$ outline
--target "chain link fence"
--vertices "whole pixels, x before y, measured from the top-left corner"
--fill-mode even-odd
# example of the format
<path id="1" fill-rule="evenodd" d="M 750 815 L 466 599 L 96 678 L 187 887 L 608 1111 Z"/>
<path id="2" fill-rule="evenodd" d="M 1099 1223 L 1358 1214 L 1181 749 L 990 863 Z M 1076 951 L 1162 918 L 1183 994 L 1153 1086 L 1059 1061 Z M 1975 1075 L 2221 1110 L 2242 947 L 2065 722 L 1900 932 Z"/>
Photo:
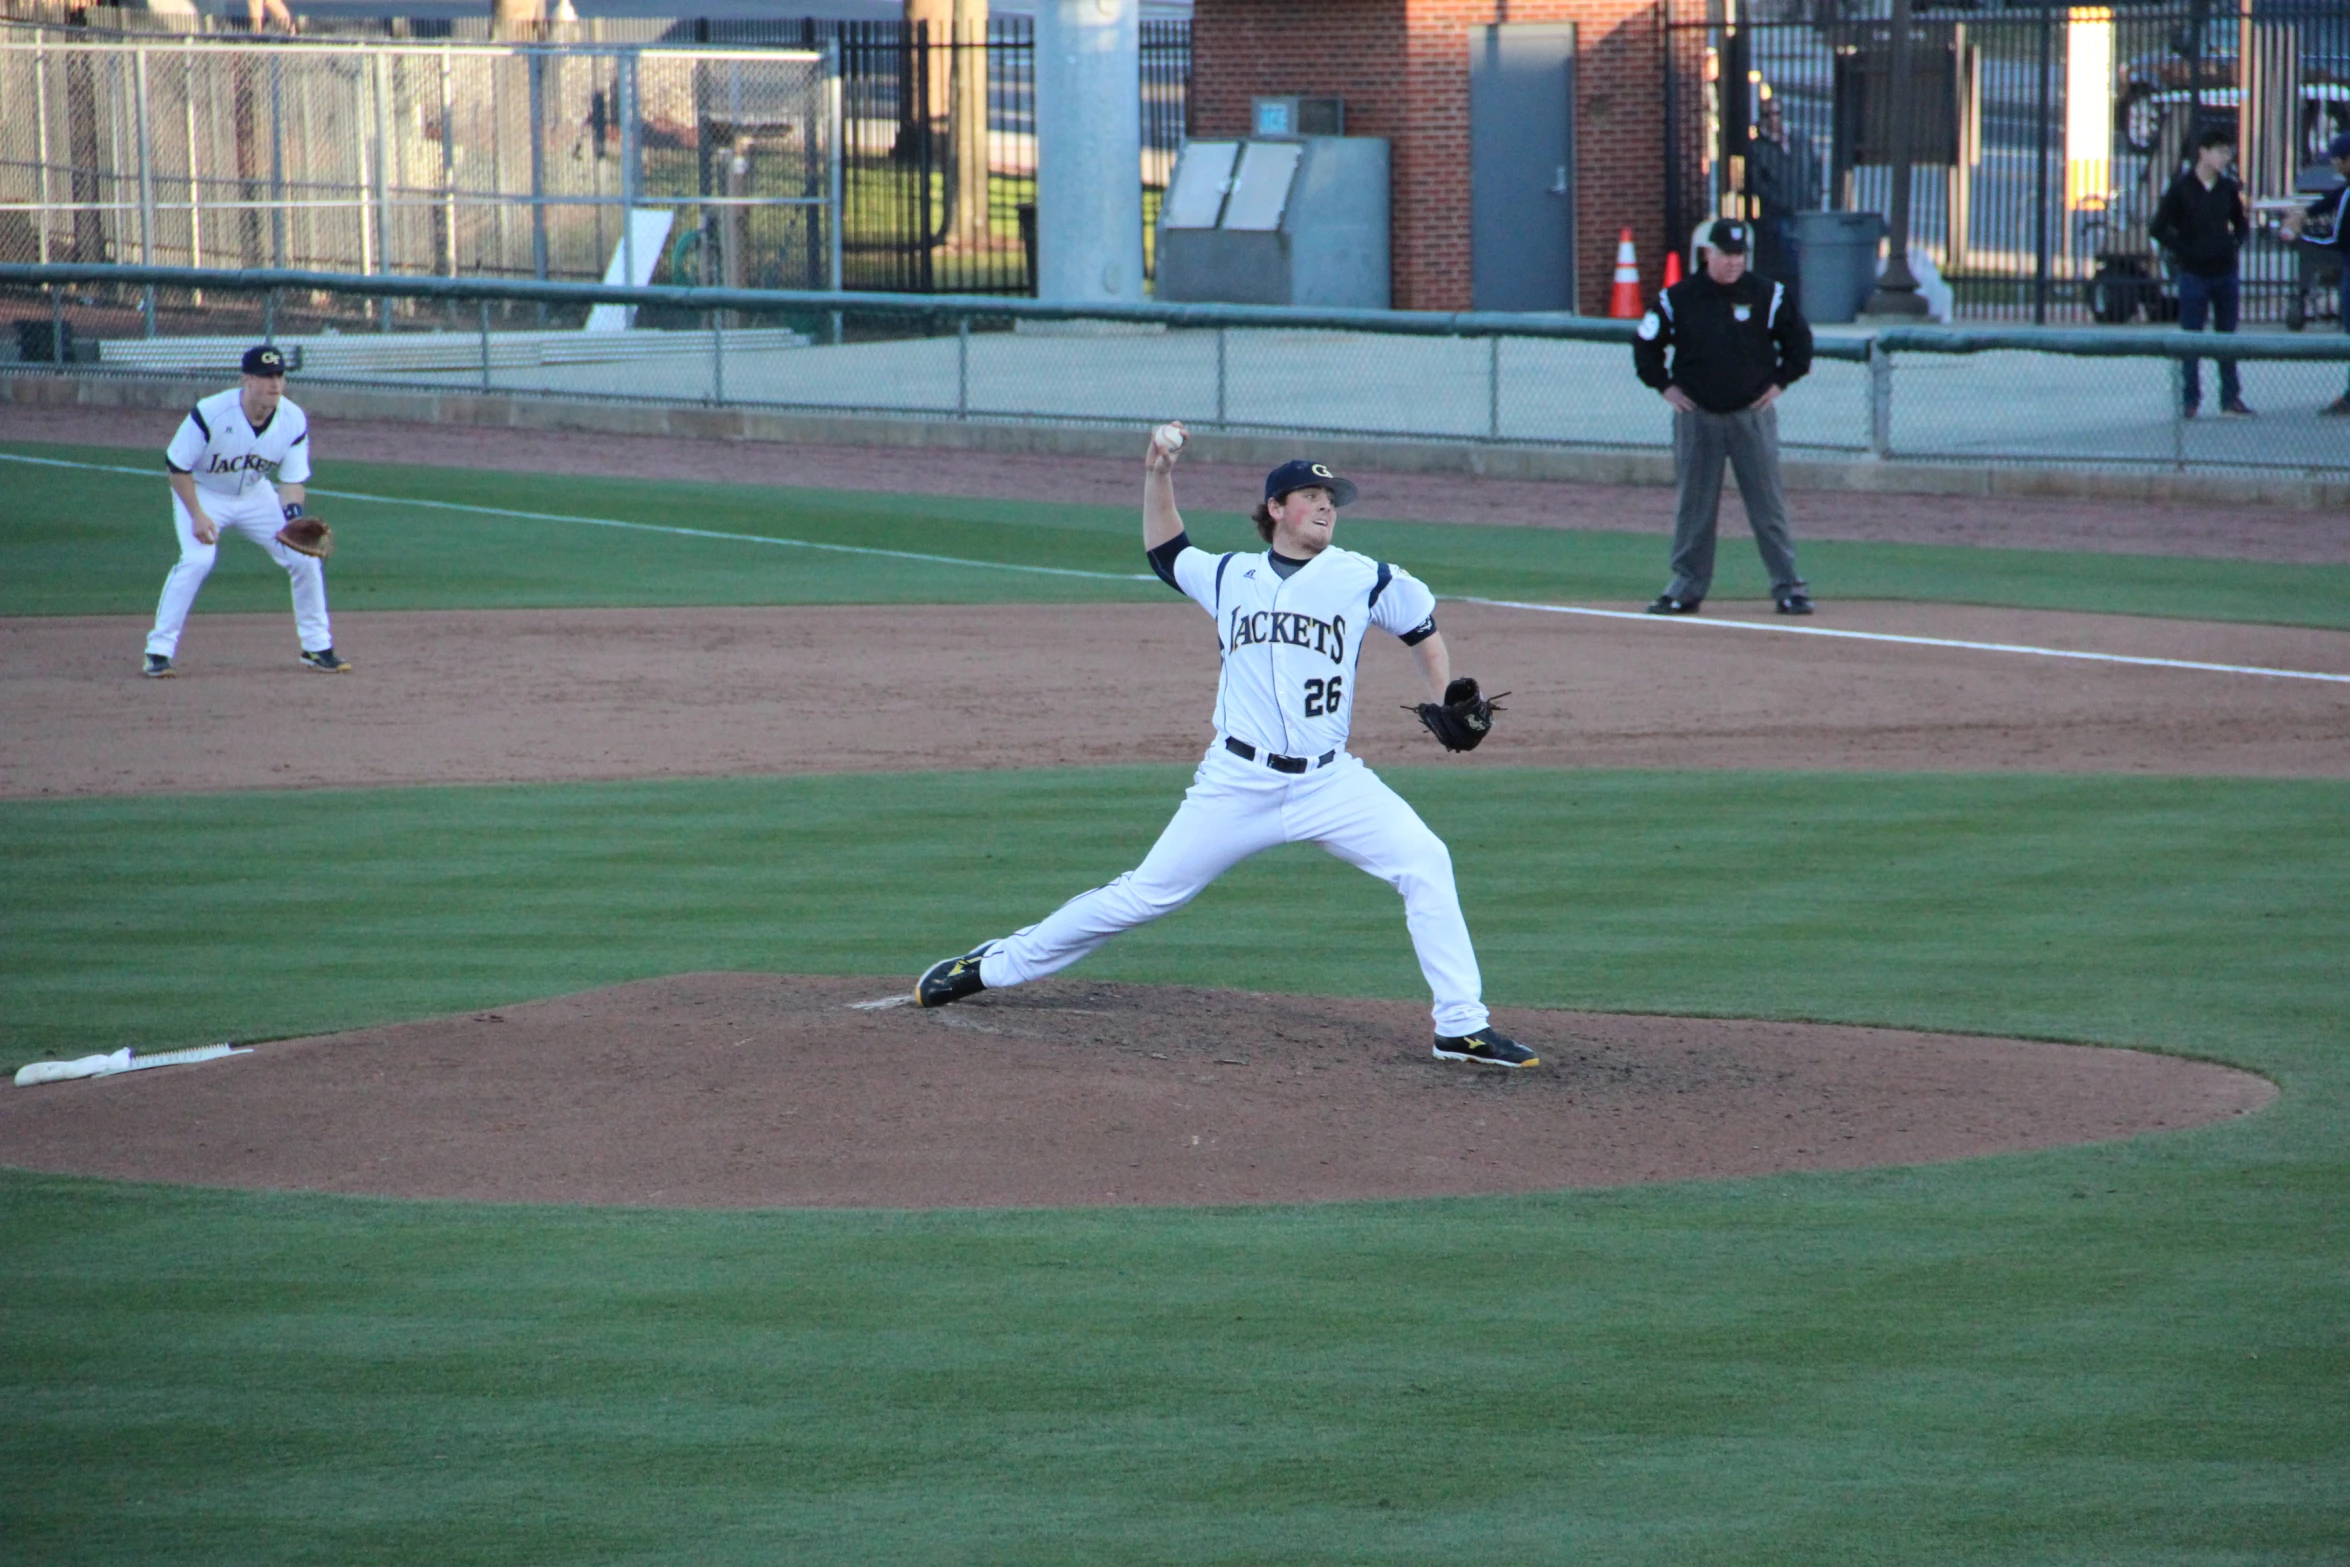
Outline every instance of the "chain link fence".
<path id="1" fill-rule="evenodd" d="M 313 43 L 297 47 L 212 40 L 63 42 L 0 36 L 0 262 L 63 261 L 648 282 L 657 272 L 679 282 L 806 288 L 837 283 L 834 100 L 824 57 L 807 52 Z"/>
<path id="2" fill-rule="evenodd" d="M 1631 374 L 1631 323 L 1560 317 L 1162 305 L 1082 309 L 983 297 L 673 288 L 103 267 L 0 266 L 0 373 L 162 374 L 218 384 L 250 343 L 269 337 L 293 355 L 298 383 L 995 422 L 1132 425 L 1173 417 L 1212 430 L 1634 451 L 1669 447 L 1669 413 Z M 2256 333 L 2228 340 L 2260 419 L 2188 421 L 2180 417 L 2179 364 L 2215 341 L 2174 331 L 1966 332 L 1901 328 L 1821 333 L 1815 371 L 1780 401 L 1782 440 L 1791 455 L 1831 459 L 2235 469 L 2312 475 L 2350 472 L 2350 421 L 2318 412 L 2350 383 L 2350 337 Z M 633 312 L 635 330 L 590 330 L 600 312 Z M 202 333 L 146 332 L 149 322 L 202 321 Z"/>

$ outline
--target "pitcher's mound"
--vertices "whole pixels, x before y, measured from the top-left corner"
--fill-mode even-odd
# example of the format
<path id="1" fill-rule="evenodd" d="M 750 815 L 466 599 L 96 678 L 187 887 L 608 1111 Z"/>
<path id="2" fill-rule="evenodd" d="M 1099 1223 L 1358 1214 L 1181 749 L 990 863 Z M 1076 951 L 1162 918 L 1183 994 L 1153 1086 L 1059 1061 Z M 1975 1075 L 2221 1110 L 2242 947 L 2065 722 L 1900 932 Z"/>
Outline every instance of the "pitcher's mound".
<path id="1" fill-rule="evenodd" d="M 497 1201 L 713 1207 L 820 1206 L 953 1207 L 1284 1202 L 1509 1192 L 1947 1159 L 2203 1124 L 2260 1108 L 2275 1092 L 2265 1080 L 2233 1069 L 2136 1052 L 1864 1028 L 1503 1010 L 1495 1024 L 1541 1051 L 1541 1067 L 1514 1072 L 1433 1061 L 1424 1006 L 1058 980 L 937 1010 L 854 1004 L 902 997 L 906 981 L 705 973 L 652 980 L 489 1012 L 280 1043 L 212 1063 L 0 1093 L 0 1164 L 174 1183 Z"/>

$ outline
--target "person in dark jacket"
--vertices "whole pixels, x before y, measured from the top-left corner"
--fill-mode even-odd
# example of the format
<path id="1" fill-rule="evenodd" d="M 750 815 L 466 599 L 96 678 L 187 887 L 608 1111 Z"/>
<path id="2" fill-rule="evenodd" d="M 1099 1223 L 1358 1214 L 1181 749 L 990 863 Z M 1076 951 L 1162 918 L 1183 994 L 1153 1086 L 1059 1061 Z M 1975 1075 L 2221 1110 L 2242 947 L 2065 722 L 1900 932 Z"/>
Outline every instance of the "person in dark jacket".
<path id="1" fill-rule="evenodd" d="M 2204 130 L 2196 140 L 2194 162 L 2171 182 L 2158 204 L 2150 225 L 2151 236 L 2172 253 L 2180 307 L 2179 324 L 2185 331 L 2203 331 L 2207 315 L 2216 333 L 2232 334 L 2237 330 L 2240 303 L 2239 252 L 2250 232 L 2240 184 L 2227 173 L 2236 151 L 2232 132 L 2215 126 Z M 2222 415 L 2249 418 L 2252 412 L 2243 402 L 2236 360 L 2224 357 L 2218 360 Z M 2183 400 L 2186 416 L 2195 417 L 2201 401 L 2200 361 L 2184 360 Z"/>
<path id="2" fill-rule="evenodd" d="M 1788 126 L 1779 101 L 1774 97 L 1762 100 L 1756 134 L 1749 142 L 1746 158 L 1747 189 L 1761 207 L 1755 225 L 1758 244 L 1750 263 L 1785 285 L 1798 304 L 1802 298 L 1801 255 L 1796 232 L 1796 215 L 1821 208 L 1822 181 L 1820 160 L 1805 132 Z"/>
<path id="3" fill-rule="evenodd" d="M 1786 286 L 1748 271 L 1749 225 L 1724 219 L 1710 227 L 1702 270 L 1663 292 L 1635 330 L 1634 357 L 1637 374 L 1673 407 L 1677 508 L 1669 585 L 1647 609 L 1656 615 L 1697 612 L 1712 583 L 1724 460 L 1732 466 L 1770 583 L 1774 605 L 1781 615 L 1812 614 L 1806 582 L 1798 575 L 1779 468 L 1776 398 L 1809 371 L 1814 352 L 1811 332 Z"/>
<path id="4" fill-rule="evenodd" d="M 2334 136 L 2326 152 L 2336 172 L 2345 178 L 2345 186 L 2312 202 L 2306 211 L 2288 214 L 2283 225 L 2286 241 L 2334 251 L 2340 264 L 2340 326 L 2350 334 L 2350 132 Z M 2344 395 L 2319 411 L 2323 416 L 2350 417 L 2350 389 Z M 2310 236 L 2303 232 L 2306 221 L 2310 218 L 2330 219 L 2330 229 L 2324 236 Z"/>

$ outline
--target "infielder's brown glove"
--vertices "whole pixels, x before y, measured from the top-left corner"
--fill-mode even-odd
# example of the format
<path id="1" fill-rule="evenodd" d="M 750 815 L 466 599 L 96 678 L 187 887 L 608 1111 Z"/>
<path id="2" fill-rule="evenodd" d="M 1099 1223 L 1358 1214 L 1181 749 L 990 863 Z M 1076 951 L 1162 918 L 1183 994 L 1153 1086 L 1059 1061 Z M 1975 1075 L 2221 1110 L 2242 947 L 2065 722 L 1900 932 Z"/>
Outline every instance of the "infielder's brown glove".
<path id="1" fill-rule="evenodd" d="M 1408 710 L 1414 711 L 1422 723 L 1449 751 L 1462 752 L 1473 750 L 1486 738 L 1492 727 L 1493 715 L 1499 711 L 1493 700 L 1482 697 L 1476 680 L 1459 676 L 1448 683 L 1443 704 L 1426 702 Z"/>
<path id="2" fill-rule="evenodd" d="M 332 529 L 318 516 L 304 514 L 288 520 L 275 536 L 279 543 L 291 550 L 323 560 L 332 555 L 333 541 Z"/>

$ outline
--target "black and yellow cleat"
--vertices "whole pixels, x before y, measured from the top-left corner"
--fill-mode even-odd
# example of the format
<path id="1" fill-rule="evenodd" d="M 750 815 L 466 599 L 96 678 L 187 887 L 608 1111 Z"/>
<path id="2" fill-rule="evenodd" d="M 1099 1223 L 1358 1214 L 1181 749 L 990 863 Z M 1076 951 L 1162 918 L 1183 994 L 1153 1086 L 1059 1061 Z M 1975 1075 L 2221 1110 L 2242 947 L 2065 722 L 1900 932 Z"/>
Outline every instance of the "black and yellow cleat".
<path id="1" fill-rule="evenodd" d="M 915 997 L 917 1004 L 924 1008 L 942 1007 L 967 998 L 985 989 L 980 976 L 981 961 L 995 943 L 987 942 L 967 954 L 938 962 L 925 971 L 917 982 Z"/>
<path id="2" fill-rule="evenodd" d="M 1457 1037 L 1436 1036 L 1433 1055 L 1440 1060 L 1473 1062 L 1511 1068 L 1524 1068 L 1540 1065 L 1540 1058 L 1529 1049 L 1487 1027 L 1467 1036 Z"/>
<path id="3" fill-rule="evenodd" d="M 350 662 L 340 657 L 331 646 L 320 651 L 302 650 L 299 660 L 303 666 L 312 670 L 331 673 L 349 673 L 353 667 Z"/>

